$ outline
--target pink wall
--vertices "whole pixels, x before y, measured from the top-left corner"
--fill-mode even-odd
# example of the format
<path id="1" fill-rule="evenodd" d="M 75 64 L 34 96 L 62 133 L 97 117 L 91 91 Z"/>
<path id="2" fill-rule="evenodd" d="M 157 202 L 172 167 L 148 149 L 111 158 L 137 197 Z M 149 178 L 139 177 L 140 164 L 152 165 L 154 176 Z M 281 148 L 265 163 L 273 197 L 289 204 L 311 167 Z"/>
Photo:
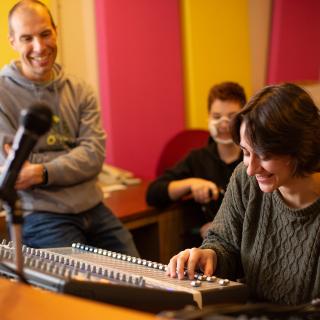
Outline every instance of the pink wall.
<path id="1" fill-rule="evenodd" d="M 107 149 L 107 162 L 134 172 L 138 176 L 146 178 L 153 178 L 160 152 L 167 140 L 177 132 L 184 128 L 184 112 L 182 62 L 180 23 L 179 0 L 95 0 L 96 11 L 99 75 L 103 120 L 104 126 L 108 134 Z"/>
<path id="2" fill-rule="evenodd" d="M 296 82 L 315 81 L 319 80 L 320 68 L 320 0 L 273 0 L 273 12 L 270 48 L 268 78 L 268 83 L 275 83 L 287 81 Z"/>

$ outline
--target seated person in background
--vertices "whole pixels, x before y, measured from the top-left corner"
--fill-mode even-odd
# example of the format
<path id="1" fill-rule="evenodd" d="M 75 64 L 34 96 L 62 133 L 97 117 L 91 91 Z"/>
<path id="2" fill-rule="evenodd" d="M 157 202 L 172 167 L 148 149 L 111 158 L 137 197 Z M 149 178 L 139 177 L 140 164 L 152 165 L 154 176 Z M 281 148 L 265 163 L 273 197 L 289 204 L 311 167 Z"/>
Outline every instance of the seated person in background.
<path id="1" fill-rule="evenodd" d="M 9 12 L 9 38 L 12 46 L 20 55 L 19 59 L 4 67 L 0 74 L 0 143 L 1 147 L 0 164 L 4 163 L 11 144 L 18 128 L 21 109 L 42 101 L 49 105 L 54 115 L 54 125 L 46 136 L 40 138 L 29 159 L 24 165 L 17 179 L 15 187 L 21 200 L 24 217 L 23 234 L 23 243 L 34 248 L 70 246 L 74 242 L 79 242 L 132 255 L 138 255 L 130 233 L 125 229 L 121 223 L 103 203 L 103 195 L 97 184 L 97 177 L 103 164 L 105 153 L 105 135 L 100 123 L 100 114 L 95 95 L 85 83 L 64 73 L 60 65 L 55 62 L 57 51 L 57 36 L 56 27 L 48 8 L 40 1 L 26 0 L 17 3 Z"/>
<path id="2" fill-rule="evenodd" d="M 253 300 L 290 304 L 300 304 L 320 297 L 320 128 L 320 113 L 309 95 L 301 88 L 293 84 L 280 84 L 266 87 L 256 94 L 242 111 L 236 115 L 231 124 L 231 129 L 234 140 L 243 150 L 243 161 L 235 170 L 231 178 L 222 204 L 209 231 L 200 248 L 187 249 L 171 258 L 167 273 L 172 277 L 183 278 L 184 268 L 187 268 L 189 278 L 193 278 L 195 270 L 200 268 L 206 275 L 215 274 L 220 277 L 232 279 L 244 277 Z"/>
<path id="3" fill-rule="evenodd" d="M 165 171 L 165 173 L 150 184 L 146 196 L 148 205 L 159 207 L 164 207 L 190 194 L 197 204 L 197 209 L 201 215 L 201 209 L 206 212 L 206 217 L 203 213 L 199 219 L 200 225 L 212 220 L 222 202 L 223 194 L 232 173 L 235 168 L 241 161 L 241 152 L 240 147 L 233 143 L 229 129 L 229 123 L 233 116 L 245 105 L 246 101 L 245 93 L 243 89 L 239 84 L 232 82 L 224 82 L 212 87 L 209 93 L 208 98 L 209 131 L 211 136 L 207 145 L 199 149 L 194 150 L 175 166 Z M 200 231 L 203 237 L 207 230 L 209 225 L 205 224 Z"/>

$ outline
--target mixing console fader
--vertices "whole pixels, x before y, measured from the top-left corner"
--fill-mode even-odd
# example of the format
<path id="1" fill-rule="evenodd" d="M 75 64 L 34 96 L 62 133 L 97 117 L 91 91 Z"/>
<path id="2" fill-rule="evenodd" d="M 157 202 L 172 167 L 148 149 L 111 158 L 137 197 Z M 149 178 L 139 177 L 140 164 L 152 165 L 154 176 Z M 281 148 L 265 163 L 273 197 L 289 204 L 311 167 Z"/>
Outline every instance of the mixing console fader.
<path id="1" fill-rule="evenodd" d="M 247 297 L 246 286 L 240 283 L 214 277 L 207 277 L 201 274 L 196 274 L 195 279 L 191 281 L 187 279 L 181 280 L 170 278 L 165 273 L 166 265 L 122 254 L 77 243 L 69 247 L 41 249 L 36 249 L 23 246 L 24 270 L 24 275 L 28 282 L 39 287 L 58 292 L 66 293 L 95 300 L 147 311 L 156 312 L 169 309 L 173 310 L 180 309 L 186 305 L 195 305 L 201 308 L 205 305 L 223 302 L 245 302 Z M 11 244 L 3 241 L 0 247 L 0 274 L 9 277 L 16 277 L 13 271 L 14 267 L 14 252 Z"/>

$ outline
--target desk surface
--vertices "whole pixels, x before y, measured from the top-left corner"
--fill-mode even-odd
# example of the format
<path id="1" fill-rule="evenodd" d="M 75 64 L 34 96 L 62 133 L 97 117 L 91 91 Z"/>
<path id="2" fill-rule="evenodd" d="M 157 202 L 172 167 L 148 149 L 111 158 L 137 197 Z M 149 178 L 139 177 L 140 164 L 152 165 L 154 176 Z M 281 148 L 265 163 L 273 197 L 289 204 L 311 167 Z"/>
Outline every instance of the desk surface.
<path id="1" fill-rule="evenodd" d="M 119 320 L 136 319 L 142 320 L 157 319 L 154 315 L 109 305 L 94 302 L 66 295 L 63 295 L 34 288 L 30 286 L 0 278 L 0 307 L 2 320 L 18 320 L 22 319 L 27 320 L 44 320 L 70 319 L 85 320 L 91 319 L 100 320 Z"/>
<path id="2" fill-rule="evenodd" d="M 110 197 L 105 199 L 105 203 L 122 222 L 126 222 L 152 214 L 157 214 L 158 210 L 154 208 L 148 206 L 145 200 L 146 191 L 150 181 L 142 180 L 140 184 L 134 185 L 130 185 L 124 190 L 114 191 L 110 193 Z"/>

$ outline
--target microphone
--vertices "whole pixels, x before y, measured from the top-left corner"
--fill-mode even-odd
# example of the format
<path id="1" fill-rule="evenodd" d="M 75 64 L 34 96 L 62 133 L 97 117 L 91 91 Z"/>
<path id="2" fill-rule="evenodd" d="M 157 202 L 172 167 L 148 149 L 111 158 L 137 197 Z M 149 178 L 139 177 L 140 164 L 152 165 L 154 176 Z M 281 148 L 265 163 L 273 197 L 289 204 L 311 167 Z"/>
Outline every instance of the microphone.
<path id="1" fill-rule="evenodd" d="M 0 196 L 4 201 L 13 202 L 14 193 L 14 186 L 19 173 L 23 164 L 27 159 L 33 148 L 41 135 L 45 134 L 50 129 L 52 122 L 52 112 L 46 104 L 40 103 L 31 106 L 27 109 L 22 109 L 20 116 L 20 125 L 14 139 L 12 146 L 5 163 L 0 178 Z"/>

